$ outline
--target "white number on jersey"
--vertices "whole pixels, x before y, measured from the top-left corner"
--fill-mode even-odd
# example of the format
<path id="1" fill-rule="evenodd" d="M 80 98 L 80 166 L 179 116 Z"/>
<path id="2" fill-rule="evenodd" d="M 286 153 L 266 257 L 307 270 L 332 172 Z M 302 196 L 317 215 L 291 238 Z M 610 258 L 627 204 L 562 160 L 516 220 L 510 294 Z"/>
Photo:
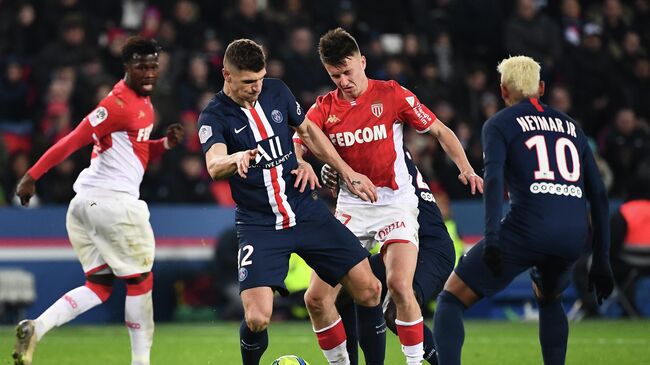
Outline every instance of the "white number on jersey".
<path id="1" fill-rule="evenodd" d="M 580 163 L 579 154 L 575 145 L 572 141 L 563 137 L 557 140 L 555 146 L 556 161 L 557 169 L 563 179 L 572 182 L 578 181 L 580 175 Z M 535 180 L 555 180 L 555 172 L 551 171 L 546 141 L 544 135 L 535 135 L 524 142 L 529 149 L 535 148 L 538 162 L 538 169 L 534 173 Z M 569 170 L 565 152 L 568 147 L 572 167 L 571 171 Z"/>

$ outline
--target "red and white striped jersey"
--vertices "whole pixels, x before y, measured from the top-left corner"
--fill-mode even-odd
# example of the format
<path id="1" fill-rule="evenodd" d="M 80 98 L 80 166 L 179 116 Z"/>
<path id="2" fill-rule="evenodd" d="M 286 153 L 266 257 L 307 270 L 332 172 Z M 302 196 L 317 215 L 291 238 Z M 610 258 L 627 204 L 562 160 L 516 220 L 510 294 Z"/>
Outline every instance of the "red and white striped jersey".
<path id="1" fill-rule="evenodd" d="M 386 205 L 410 199 L 417 201 L 405 161 L 403 141 L 403 124 L 407 123 L 421 133 L 425 133 L 437 118 L 412 92 L 402 87 L 395 81 L 382 81 L 369 79 L 367 90 L 354 100 L 348 101 L 338 96 L 338 89 L 318 98 L 307 114 L 307 118 L 320 127 L 331 141 L 340 155 L 354 170 L 367 176 L 377 186 L 379 199 L 375 205 Z M 339 196 L 339 203 L 367 204 L 344 188 Z"/>
<path id="2" fill-rule="evenodd" d="M 99 103 L 98 107 L 85 117 L 82 123 L 88 121 L 92 129 L 92 138 L 94 142 L 90 166 L 81 172 L 73 186 L 76 193 L 91 187 L 97 187 L 109 190 L 120 191 L 139 197 L 139 189 L 150 155 L 150 148 L 149 137 L 154 125 L 154 111 L 149 96 L 140 96 L 131 89 L 122 80 L 116 84 L 111 92 Z"/>

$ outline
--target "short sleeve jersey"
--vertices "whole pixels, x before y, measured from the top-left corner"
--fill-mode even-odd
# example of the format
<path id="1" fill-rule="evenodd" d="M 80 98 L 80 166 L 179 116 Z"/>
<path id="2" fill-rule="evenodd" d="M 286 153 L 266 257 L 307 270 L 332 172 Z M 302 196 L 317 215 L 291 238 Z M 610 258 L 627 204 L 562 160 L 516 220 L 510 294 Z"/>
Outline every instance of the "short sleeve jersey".
<path id="1" fill-rule="evenodd" d="M 154 125 L 154 109 L 148 96 L 141 96 L 127 86 L 125 82 L 121 79 L 94 110 L 85 117 L 93 129 L 93 135 L 94 145 L 92 153 L 90 166 L 81 172 L 74 185 L 74 189 L 77 193 L 91 187 L 97 187 L 109 190 L 126 192 L 139 198 L 139 187 L 149 159 L 149 137 Z"/>
<path id="2" fill-rule="evenodd" d="M 293 149 L 292 136 L 289 126 L 297 127 L 304 121 L 304 114 L 288 87 L 280 79 L 264 79 L 263 87 L 254 108 L 245 108 L 236 103 L 221 91 L 210 102 L 199 117 L 199 138 L 205 154 L 216 142 L 226 144 L 228 154 L 258 148 L 258 154 L 251 163 L 246 179 L 242 178 L 236 173 L 228 179 L 236 205 L 236 224 L 251 227 L 285 229 L 293 226 L 299 221 L 325 209 L 308 188 L 302 194 L 294 186 L 296 176 L 290 173 L 297 167 L 297 160 Z"/>
<path id="3" fill-rule="evenodd" d="M 587 196 L 584 184 L 598 183 L 599 177 L 586 136 L 570 117 L 541 103 L 538 99 L 531 98 L 522 101 L 497 113 L 485 123 L 482 133 L 485 160 L 486 202 L 486 242 L 499 241 L 504 183 L 509 194 L 511 209 L 502 224 L 523 244 L 539 247 L 539 251 L 570 257 L 578 255 L 586 242 L 588 224 L 587 217 Z M 495 190 L 489 190 L 491 182 Z"/>
<path id="4" fill-rule="evenodd" d="M 356 171 L 369 177 L 378 188 L 379 201 L 374 205 L 387 205 L 395 203 L 405 198 L 412 199 L 414 192 L 406 165 L 403 146 L 403 124 L 406 123 L 420 132 L 426 132 L 437 118 L 429 109 L 420 102 L 414 94 L 394 81 L 382 81 L 369 79 L 367 90 L 356 99 L 351 101 L 340 98 L 336 89 L 318 98 L 307 114 L 307 118 L 314 122 L 329 138 L 342 158 Z M 367 204 L 344 188 L 341 192 L 338 203 L 353 204 Z"/>

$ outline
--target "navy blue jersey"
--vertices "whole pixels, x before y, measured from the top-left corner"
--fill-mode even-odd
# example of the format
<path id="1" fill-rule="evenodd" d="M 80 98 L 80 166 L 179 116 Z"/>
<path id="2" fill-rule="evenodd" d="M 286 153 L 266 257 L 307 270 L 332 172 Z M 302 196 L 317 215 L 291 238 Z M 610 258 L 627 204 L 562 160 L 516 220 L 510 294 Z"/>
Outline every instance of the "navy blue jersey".
<path id="1" fill-rule="evenodd" d="M 262 89 L 254 108 L 248 109 L 236 103 L 221 91 L 210 102 L 202 112 L 199 118 L 199 135 L 204 154 L 216 143 L 225 143 L 228 154 L 258 148 L 258 154 L 250 166 L 245 180 L 236 173 L 228 179 L 236 205 L 236 224 L 281 229 L 294 226 L 297 220 L 308 218 L 316 213 L 320 214 L 327 209 L 312 197 L 312 192 L 307 189 L 302 194 L 294 186 L 296 176 L 290 173 L 297 167 L 297 160 L 294 152 L 292 138 L 293 132 L 288 126 L 297 127 L 303 122 L 304 116 L 301 108 L 286 85 L 280 79 L 264 79 Z"/>
<path id="2" fill-rule="evenodd" d="M 586 243 L 588 228 L 587 200 L 591 200 L 595 239 L 604 242 L 609 239 L 607 224 L 607 203 L 602 182 L 586 137 L 582 131 L 570 117 L 531 98 L 522 101 L 497 113 L 484 124 L 482 136 L 484 149 L 486 222 L 485 240 L 488 245 L 494 244 L 507 237 L 538 252 L 570 258 L 577 257 Z M 504 182 L 509 194 L 511 208 L 501 225 Z"/>
<path id="3" fill-rule="evenodd" d="M 453 244 L 447 232 L 444 220 L 427 183 L 425 182 L 423 177 L 412 159 L 413 158 L 405 147 L 405 161 L 408 171 L 411 176 L 411 180 L 412 184 L 415 188 L 415 192 L 418 198 L 418 211 L 419 209 L 418 220 L 419 226 L 418 235 L 420 238 L 425 237 L 430 237 L 440 239 L 436 243 L 443 245 L 449 243 Z"/>

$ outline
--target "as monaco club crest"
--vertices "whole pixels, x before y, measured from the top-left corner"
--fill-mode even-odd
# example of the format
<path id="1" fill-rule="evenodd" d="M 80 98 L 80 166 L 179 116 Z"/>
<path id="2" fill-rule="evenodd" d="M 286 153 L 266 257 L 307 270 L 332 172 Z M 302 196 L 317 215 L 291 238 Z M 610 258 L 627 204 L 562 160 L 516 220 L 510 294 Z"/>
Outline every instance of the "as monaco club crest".
<path id="1" fill-rule="evenodd" d="M 383 104 L 381 103 L 375 103 L 371 105 L 371 112 L 378 118 L 380 117 L 383 111 Z"/>

